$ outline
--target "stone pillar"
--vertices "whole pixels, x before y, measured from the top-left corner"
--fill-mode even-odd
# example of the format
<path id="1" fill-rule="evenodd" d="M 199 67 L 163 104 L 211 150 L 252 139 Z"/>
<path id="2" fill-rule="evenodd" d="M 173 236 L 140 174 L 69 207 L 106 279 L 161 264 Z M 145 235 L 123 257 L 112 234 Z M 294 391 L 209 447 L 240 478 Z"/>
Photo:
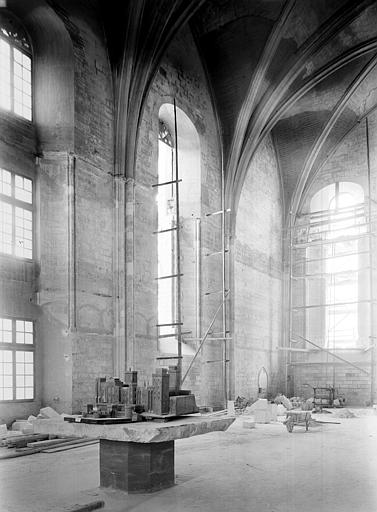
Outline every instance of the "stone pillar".
<path id="1" fill-rule="evenodd" d="M 38 303 L 42 309 L 38 327 L 39 344 L 43 344 L 43 403 L 51 405 L 60 412 L 70 412 L 72 405 L 72 346 L 75 327 L 75 314 L 74 263 L 70 257 L 73 248 L 72 244 L 75 237 L 73 217 L 74 189 L 73 185 L 74 171 L 72 157 L 66 152 L 45 152 L 43 158 L 39 160 L 38 191 L 37 203 L 39 207 L 40 226 L 37 225 L 40 267 Z"/>

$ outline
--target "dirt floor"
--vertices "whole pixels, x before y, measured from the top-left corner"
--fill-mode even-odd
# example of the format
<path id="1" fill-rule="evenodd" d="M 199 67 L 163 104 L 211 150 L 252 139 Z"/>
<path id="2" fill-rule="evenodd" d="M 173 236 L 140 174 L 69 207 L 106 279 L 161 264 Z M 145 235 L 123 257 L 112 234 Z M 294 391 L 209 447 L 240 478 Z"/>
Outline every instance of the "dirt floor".
<path id="1" fill-rule="evenodd" d="M 320 421 L 337 421 L 341 424 L 324 424 L 310 428 L 307 433 L 303 427 L 294 427 L 293 433 L 288 433 L 283 423 L 271 423 L 248 430 L 242 427 L 244 417 L 239 417 L 226 433 L 217 432 L 176 442 L 176 485 L 170 489 L 147 495 L 129 495 L 120 492 L 99 489 L 98 446 L 94 445 L 52 454 L 37 454 L 19 458 L 0 461 L 0 512 L 22 512 L 73 511 L 76 506 L 103 500 L 105 505 L 104 511 L 163 512 L 247 512 L 377 512 L 377 415 L 366 409 L 353 410 L 357 418 L 338 418 L 333 414 L 315 415 Z"/>

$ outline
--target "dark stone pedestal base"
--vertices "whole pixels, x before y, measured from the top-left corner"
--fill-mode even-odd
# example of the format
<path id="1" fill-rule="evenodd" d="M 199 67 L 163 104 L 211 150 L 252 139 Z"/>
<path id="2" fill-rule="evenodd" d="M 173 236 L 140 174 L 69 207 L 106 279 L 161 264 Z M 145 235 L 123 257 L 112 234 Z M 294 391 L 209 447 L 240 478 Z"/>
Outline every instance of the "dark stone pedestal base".
<path id="1" fill-rule="evenodd" d="M 175 481 L 174 468 L 174 441 L 163 442 L 159 443 L 141 443 L 125 442 L 106 440 L 100 439 L 100 486 L 105 487 L 110 487 L 133 493 L 142 493 L 153 492 L 165 488 L 173 486 Z"/>

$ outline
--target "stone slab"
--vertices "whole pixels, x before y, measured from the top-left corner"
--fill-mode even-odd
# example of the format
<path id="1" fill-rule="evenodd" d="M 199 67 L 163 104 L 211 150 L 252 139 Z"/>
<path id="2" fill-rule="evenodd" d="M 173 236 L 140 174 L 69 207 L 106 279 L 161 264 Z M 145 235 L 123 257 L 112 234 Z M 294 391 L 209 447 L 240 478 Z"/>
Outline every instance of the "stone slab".
<path id="1" fill-rule="evenodd" d="M 139 422 L 128 424 L 102 425 L 95 425 L 79 423 L 70 423 L 55 419 L 39 419 L 33 422 L 34 428 L 34 432 L 39 433 L 73 435 L 71 436 L 105 439 L 117 441 L 140 443 L 157 443 L 177 440 L 216 431 L 226 431 L 235 420 L 235 418 L 224 416 L 206 418 L 200 417 L 187 417 L 166 423 L 153 421 L 147 422 Z"/>

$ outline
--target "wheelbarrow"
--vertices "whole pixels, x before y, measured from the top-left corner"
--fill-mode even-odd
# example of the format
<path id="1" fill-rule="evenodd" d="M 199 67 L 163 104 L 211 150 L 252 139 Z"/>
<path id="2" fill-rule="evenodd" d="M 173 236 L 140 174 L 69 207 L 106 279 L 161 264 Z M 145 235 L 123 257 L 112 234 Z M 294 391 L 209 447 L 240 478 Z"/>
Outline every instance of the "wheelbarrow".
<path id="1" fill-rule="evenodd" d="M 305 426 L 307 432 L 308 431 L 310 419 L 311 419 L 311 411 L 292 410 L 286 412 L 286 417 L 285 424 L 288 432 L 292 433 L 293 429 L 295 425 Z"/>

